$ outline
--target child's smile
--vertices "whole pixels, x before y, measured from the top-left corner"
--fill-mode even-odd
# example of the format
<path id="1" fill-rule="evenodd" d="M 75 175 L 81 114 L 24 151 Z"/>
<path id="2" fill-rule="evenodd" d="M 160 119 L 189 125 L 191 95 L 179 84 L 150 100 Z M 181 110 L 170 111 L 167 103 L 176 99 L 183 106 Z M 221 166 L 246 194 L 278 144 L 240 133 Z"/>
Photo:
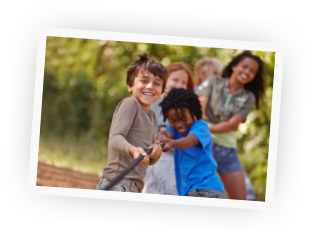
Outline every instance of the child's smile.
<path id="1" fill-rule="evenodd" d="M 177 118 L 176 111 L 175 109 L 169 109 L 167 112 L 168 119 L 170 123 L 170 124 L 173 128 L 175 130 L 181 135 L 183 136 L 187 136 L 192 125 L 193 125 L 194 121 L 191 115 L 190 110 L 186 107 L 184 108 L 185 112 L 185 118 L 183 118 L 182 113 L 180 108 L 179 107 L 178 112 L 179 118 Z"/>
<path id="2" fill-rule="evenodd" d="M 132 97 L 134 97 L 138 100 L 140 104 L 145 110 L 149 110 L 150 105 L 154 102 L 158 100 L 160 97 L 162 92 L 163 80 L 149 72 L 150 71 L 145 71 L 142 75 L 141 71 L 135 78 L 132 87 L 128 86 L 128 91 L 132 93 Z"/>
<path id="3" fill-rule="evenodd" d="M 155 95 L 152 93 L 146 92 L 144 93 L 143 91 L 143 95 L 147 97 L 153 97 Z"/>
<path id="4" fill-rule="evenodd" d="M 236 65 L 231 69 L 233 70 L 232 74 L 234 74 L 237 81 L 242 84 L 246 84 L 252 81 L 254 78 L 258 70 L 259 66 L 259 64 L 254 59 L 247 57 L 242 60 Z"/>

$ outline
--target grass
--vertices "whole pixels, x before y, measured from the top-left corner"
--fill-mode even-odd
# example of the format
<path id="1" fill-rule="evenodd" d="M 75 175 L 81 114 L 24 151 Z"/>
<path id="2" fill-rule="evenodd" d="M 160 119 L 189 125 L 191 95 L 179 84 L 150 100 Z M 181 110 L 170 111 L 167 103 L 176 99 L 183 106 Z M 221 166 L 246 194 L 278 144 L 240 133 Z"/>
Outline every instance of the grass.
<path id="1" fill-rule="evenodd" d="M 61 167 L 67 168 L 86 173 L 96 174 L 97 175 L 102 176 L 102 168 L 107 162 L 107 144 L 101 141 L 91 140 L 86 137 L 77 138 L 73 136 L 69 136 L 61 138 L 53 135 L 41 135 L 39 146 L 39 161 Z M 265 201 L 266 169 L 266 163 L 261 162 L 261 152 L 257 153 L 253 152 L 253 153 L 240 154 L 240 158 L 248 175 L 252 181 L 254 190 L 257 197 L 257 201 Z"/>
<path id="2" fill-rule="evenodd" d="M 93 140 L 89 140 L 88 138 L 78 138 L 71 136 L 60 138 L 56 136 L 50 135 L 40 135 L 39 152 L 39 156 L 38 160 L 45 163 L 52 164 L 56 166 L 63 167 L 86 173 L 96 174 L 102 176 L 102 169 L 103 165 L 107 163 L 107 145 L 102 142 Z"/>

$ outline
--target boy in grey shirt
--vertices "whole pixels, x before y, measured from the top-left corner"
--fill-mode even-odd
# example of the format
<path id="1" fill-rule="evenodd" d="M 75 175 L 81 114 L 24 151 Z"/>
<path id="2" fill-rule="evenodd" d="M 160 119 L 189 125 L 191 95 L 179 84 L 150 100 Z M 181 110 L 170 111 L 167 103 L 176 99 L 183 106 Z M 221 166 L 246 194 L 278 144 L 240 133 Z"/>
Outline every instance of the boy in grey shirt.
<path id="1" fill-rule="evenodd" d="M 159 99 L 165 87 L 168 74 L 167 68 L 155 60 L 147 58 L 147 52 L 137 56 L 140 58 L 132 64 L 127 73 L 127 80 L 128 90 L 132 96 L 122 100 L 118 105 L 114 113 L 109 134 L 108 149 L 108 162 L 103 168 L 103 176 L 95 189 L 102 190 L 117 176 L 126 168 L 130 165 L 133 160 L 138 158 L 141 153 L 145 158 L 117 184 L 111 190 L 115 191 L 130 192 L 142 192 L 147 166 L 156 163 L 162 152 L 161 146 L 155 143 L 155 130 L 156 122 L 155 113 L 149 109 L 150 105 Z M 148 156 L 144 149 L 153 149 L 152 153 Z"/>

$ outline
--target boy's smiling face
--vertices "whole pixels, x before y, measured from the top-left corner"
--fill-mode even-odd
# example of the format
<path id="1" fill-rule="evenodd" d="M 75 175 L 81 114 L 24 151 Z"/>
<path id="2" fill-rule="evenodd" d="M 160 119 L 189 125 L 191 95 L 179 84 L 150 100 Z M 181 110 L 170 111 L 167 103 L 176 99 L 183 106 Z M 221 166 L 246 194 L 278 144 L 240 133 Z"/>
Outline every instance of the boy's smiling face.
<path id="1" fill-rule="evenodd" d="M 154 102 L 158 100 L 160 97 L 162 92 L 163 80 L 157 76 L 155 76 L 151 73 L 148 71 L 144 71 L 143 73 L 139 72 L 138 74 L 134 79 L 132 87 L 128 85 L 128 90 L 132 95 L 132 97 L 136 98 L 140 104 L 145 110 L 149 110 L 150 105 Z"/>
<path id="2" fill-rule="evenodd" d="M 168 120 L 173 128 L 175 130 L 181 135 L 185 137 L 186 136 L 188 135 L 190 129 L 194 122 L 194 121 L 191 115 L 190 110 L 186 107 L 184 108 L 185 112 L 185 117 L 183 121 L 182 117 L 183 119 L 180 107 L 178 110 L 179 118 L 179 119 L 177 118 L 175 109 L 169 109 L 167 112 Z"/>

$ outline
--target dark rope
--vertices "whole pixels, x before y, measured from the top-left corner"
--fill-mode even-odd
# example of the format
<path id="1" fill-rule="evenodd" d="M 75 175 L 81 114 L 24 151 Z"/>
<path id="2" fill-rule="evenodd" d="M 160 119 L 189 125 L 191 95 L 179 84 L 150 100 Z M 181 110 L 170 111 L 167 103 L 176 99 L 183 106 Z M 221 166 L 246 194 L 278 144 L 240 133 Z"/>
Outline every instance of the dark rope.
<path id="1" fill-rule="evenodd" d="M 126 175 L 142 161 L 144 157 L 145 156 L 141 155 L 136 159 L 124 170 L 108 184 L 103 190 L 109 190 L 115 185 Z M 148 155 L 151 154 L 152 150 L 153 149 L 150 149 L 146 151 Z M 163 148 L 165 144 L 164 143 L 160 145 Z"/>

